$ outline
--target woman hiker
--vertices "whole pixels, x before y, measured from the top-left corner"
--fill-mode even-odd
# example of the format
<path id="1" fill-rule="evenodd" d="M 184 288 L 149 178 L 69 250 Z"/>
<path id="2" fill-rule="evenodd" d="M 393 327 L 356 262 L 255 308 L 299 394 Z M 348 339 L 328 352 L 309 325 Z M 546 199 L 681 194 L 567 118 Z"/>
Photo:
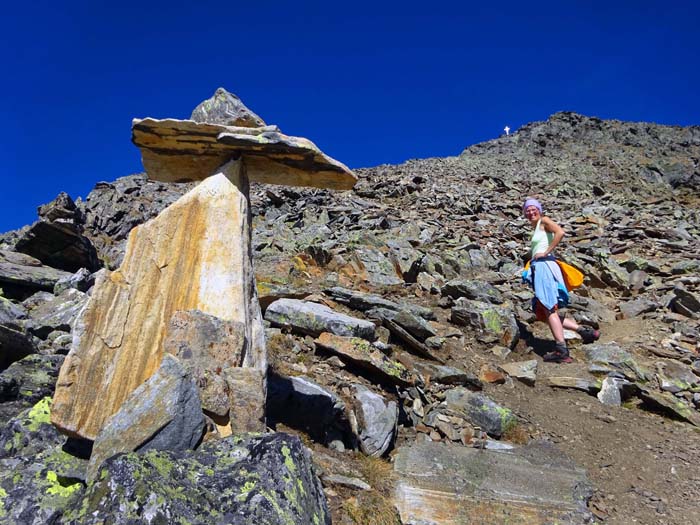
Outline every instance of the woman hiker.
<path id="1" fill-rule="evenodd" d="M 555 340 L 555 350 L 544 355 L 544 361 L 567 363 L 572 361 L 564 336 L 564 328 L 578 332 L 585 343 L 593 342 L 599 338 L 600 334 L 597 330 L 581 326 L 572 319 L 568 319 L 558 309 L 568 304 L 568 293 L 561 270 L 552 253 L 565 235 L 563 229 L 555 222 L 542 214 L 542 206 L 538 200 L 529 197 L 523 205 L 523 212 L 533 228 L 533 232 L 530 240 L 531 250 L 530 268 L 524 275 L 524 279 L 532 284 L 534 290 L 533 307 L 537 319 L 547 323 Z"/>

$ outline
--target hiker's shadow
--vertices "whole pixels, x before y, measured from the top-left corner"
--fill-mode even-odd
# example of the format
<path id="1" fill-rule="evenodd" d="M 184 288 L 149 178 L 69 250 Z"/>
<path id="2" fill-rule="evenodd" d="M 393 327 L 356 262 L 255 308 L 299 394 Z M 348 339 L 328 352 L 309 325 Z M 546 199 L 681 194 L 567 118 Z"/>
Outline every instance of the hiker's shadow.
<path id="1" fill-rule="evenodd" d="M 545 339 L 537 337 L 521 324 L 519 322 L 520 328 L 520 337 L 524 340 L 528 347 L 532 349 L 533 352 L 541 357 L 548 353 L 555 351 L 555 341 L 551 339 Z"/>

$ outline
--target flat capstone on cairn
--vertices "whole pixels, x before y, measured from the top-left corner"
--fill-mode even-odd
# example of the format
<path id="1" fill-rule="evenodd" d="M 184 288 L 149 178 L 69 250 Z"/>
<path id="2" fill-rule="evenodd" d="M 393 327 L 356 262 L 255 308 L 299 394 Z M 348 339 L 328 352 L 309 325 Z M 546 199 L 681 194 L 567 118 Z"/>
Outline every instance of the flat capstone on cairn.
<path id="1" fill-rule="evenodd" d="M 90 299 L 76 322 L 72 347 L 59 374 L 51 415 L 52 424 L 68 436 L 95 440 L 130 395 L 159 369 L 166 353 L 182 360 L 185 369 L 190 361 L 198 386 L 209 388 L 202 398 L 204 412 L 214 420 L 222 437 L 234 431 L 264 431 L 265 379 L 267 364 L 262 318 L 255 286 L 251 242 L 250 182 L 349 190 L 358 179 L 346 166 L 322 153 L 309 139 L 283 135 L 276 126 L 267 125 L 235 96 L 221 89 L 194 110 L 191 120 L 145 118 L 132 120 L 132 142 L 141 149 L 143 164 L 150 179 L 163 182 L 201 181 L 198 185 L 153 219 L 131 230 L 122 266 L 113 272 L 101 270 Z M 235 334 L 232 353 L 221 363 L 222 347 L 207 356 L 200 343 L 207 332 Z M 229 414 L 222 406 L 212 387 L 229 398 Z M 205 399 L 213 400 L 208 410 Z"/>

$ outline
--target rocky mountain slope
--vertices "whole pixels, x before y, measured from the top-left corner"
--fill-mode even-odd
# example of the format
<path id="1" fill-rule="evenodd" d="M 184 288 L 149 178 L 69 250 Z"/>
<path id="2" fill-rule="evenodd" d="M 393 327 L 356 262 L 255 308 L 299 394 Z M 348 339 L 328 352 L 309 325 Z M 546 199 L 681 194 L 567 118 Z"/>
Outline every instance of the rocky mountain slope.
<path id="1" fill-rule="evenodd" d="M 314 466 L 305 463 L 302 445 L 271 436 L 264 445 L 293 448 L 306 478 L 319 474 L 334 523 L 392 523 L 417 521 L 415 500 L 423 489 L 456 494 L 432 507 L 427 499 L 419 504 L 435 523 L 460 523 L 439 518 L 440 506 L 479 517 L 483 523 L 500 523 L 513 508 L 499 506 L 505 495 L 520 501 L 524 509 L 515 522 L 700 523 L 697 465 L 700 460 L 700 276 L 700 129 L 604 120 L 561 112 L 507 136 L 469 147 L 458 157 L 415 160 L 357 170 L 359 181 L 353 191 L 337 192 L 257 185 L 253 189 L 253 241 L 259 300 L 265 313 L 269 359 L 267 426 L 299 435 L 313 453 Z M 0 314 L 0 415 L 3 419 L 0 485 L 0 520 L 16 523 L 77 523 L 79 506 L 114 514 L 119 498 L 107 505 L 98 495 L 111 481 L 128 485 L 145 463 L 150 486 L 164 463 L 152 454 L 118 456 L 104 482 L 87 483 L 79 453 L 63 452 L 45 414 L 57 372 L 70 344 L 70 333 L 100 265 L 116 269 L 122 259 L 129 230 L 150 219 L 193 187 L 189 184 L 163 184 L 136 175 L 98 184 L 83 202 L 63 195 L 40 209 L 38 223 L 0 236 L 0 286 L 3 292 Z M 574 364 L 545 364 L 540 357 L 553 345 L 546 326 L 536 322 L 528 304 L 532 294 L 519 280 L 530 229 L 520 211 L 526 196 L 539 196 L 549 214 L 568 234 L 558 255 L 585 273 L 585 283 L 574 295 L 568 315 L 603 332 L 598 343 L 583 345 L 576 334 L 569 334 Z M 481 481 L 468 501 L 459 498 L 453 479 L 417 480 L 415 469 L 442 462 L 469 465 L 471 452 L 483 452 L 488 471 L 473 474 Z M 167 459 L 183 478 L 204 467 L 217 445 L 209 444 L 207 450 Z M 166 503 L 150 503 L 133 512 L 174 512 L 167 486 L 158 494 Z M 219 472 L 208 476 L 193 499 L 212 501 Z M 516 473 L 534 480 L 522 495 L 508 482 Z M 262 451 L 260 437 L 240 446 Z M 26 483 L 13 483 L 31 472 L 42 473 Z M 304 480 L 310 491 L 320 491 L 313 480 Z M 489 456 L 504 447 L 515 452 Z M 438 441 L 445 447 L 420 449 Z M 54 494 L 51 502 L 37 493 Z"/>

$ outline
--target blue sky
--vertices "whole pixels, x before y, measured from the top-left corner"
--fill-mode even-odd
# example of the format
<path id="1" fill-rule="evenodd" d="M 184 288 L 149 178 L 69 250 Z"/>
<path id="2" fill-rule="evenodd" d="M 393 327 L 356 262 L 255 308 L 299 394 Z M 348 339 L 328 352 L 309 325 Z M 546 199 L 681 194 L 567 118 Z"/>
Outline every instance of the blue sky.
<path id="1" fill-rule="evenodd" d="M 581 2 L 331 2 L 159 2 L 41 1 L 6 4 L 0 19 L 0 93 L 3 106 L 0 133 L 0 233 L 35 221 L 37 206 L 53 199 L 60 191 L 83 197 L 99 182 L 142 171 L 138 150 L 129 142 L 132 117 L 187 118 L 195 106 L 221 86 L 235 93 L 269 124 L 278 124 L 284 133 L 308 137 L 328 153 L 353 168 L 459 153 L 465 146 L 498 137 L 506 123 L 513 129 L 565 109 L 603 118 L 685 125 L 700 125 L 698 2 L 595 1 Z"/>

